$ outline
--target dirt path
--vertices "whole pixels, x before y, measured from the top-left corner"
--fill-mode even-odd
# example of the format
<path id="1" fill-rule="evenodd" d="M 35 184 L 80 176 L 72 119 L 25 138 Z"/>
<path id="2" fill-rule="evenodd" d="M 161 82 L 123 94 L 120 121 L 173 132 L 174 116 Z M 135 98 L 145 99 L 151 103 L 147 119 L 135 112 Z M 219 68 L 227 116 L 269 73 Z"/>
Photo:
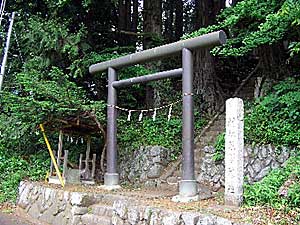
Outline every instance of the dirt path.
<path id="1" fill-rule="evenodd" d="M 29 222 L 23 218 L 20 217 L 14 213 L 10 214 L 0 212 L 0 224 L 3 225 L 34 225 L 34 224 Z"/>

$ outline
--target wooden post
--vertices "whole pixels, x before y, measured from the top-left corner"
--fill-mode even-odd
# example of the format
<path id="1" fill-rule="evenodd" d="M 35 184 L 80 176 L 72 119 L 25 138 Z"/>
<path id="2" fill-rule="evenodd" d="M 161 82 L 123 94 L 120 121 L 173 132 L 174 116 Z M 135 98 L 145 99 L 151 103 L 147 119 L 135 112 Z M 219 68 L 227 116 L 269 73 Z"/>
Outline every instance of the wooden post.
<path id="1" fill-rule="evenodd" d="M 63 145 L 63 134 L 62 130 L 60 130 L 59 135 L 58 149 L 57 160 L 57 165 L 60 166 L 60 162 L 62 153 Z"/>
<path id="2" fill-rule="evenodd" d="M 95 175 L 95 171 L 96 161 L 96 154 L 93 154 L 92 164 L 92 168 L 91 177 L 93 179 Z"/>
<path id="3" fill-rule="evenodd" d="M 89 170 L 89 166 L 88 162 L 89 164 L 90 154 L 91 142 L 91 138 L 92 137 L 88 136 L 87 145 L 86 155 L 85 164 L 85 170 L 87 171 Z"/>
<path id="4" fill-rule="evenodd" d="M 52 161 L 51 159 L 50 166 L 50 176 L 53 176 L 53 168 L 54 166 Z M 56 151 L 55 150 L 53 151 L 54 157 L 56 157 Z"/>
<path id="5" fill-rule="evenodd" d="M 65 150 L 64 152 L 64 156 L 63 171 L 63 176 L 66 180 L 67 174 L 67 170 L 68 170 L 67 166 L 68 160 L 68 150 Z"/>
<path id="6" fill-rule="evenodd" d="M 83 154 L 80 154 L 79 163 L 79 169 L 81 172 L 82 166 L 82 162 Z"/>

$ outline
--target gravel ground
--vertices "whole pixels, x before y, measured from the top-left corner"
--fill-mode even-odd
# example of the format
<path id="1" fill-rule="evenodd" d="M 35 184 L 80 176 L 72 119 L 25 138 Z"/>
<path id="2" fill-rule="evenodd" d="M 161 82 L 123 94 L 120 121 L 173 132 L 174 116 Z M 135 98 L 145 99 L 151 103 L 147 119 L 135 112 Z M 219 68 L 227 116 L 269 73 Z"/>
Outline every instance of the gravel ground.
<path id="1" fill-rule="evenodd" d="M 11 214 L 5 213 L 0 212 L 0 224 L 3 225 L 34 225 L 33 223 L 29 222 L 25 219 L 20 217 L 14 213 Z"/>

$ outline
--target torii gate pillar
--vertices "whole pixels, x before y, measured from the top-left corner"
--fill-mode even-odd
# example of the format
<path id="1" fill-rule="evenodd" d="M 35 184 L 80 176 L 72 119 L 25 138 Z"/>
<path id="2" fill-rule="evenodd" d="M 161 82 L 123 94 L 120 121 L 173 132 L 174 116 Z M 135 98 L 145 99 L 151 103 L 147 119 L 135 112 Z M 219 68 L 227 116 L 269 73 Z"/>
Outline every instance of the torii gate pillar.
<path id="1" fill-rule="evenodd" d="M 197 181 L 195 180 L 194 159 L 194 114 L 193 91 L 193 58 L 192 53 L 189 49 L 185 48 L 182 51 L 182 65 L 183 71 L 182 78 L 183 106 L 182 119 L 183 123 L 182 134 L 182 179 L 179 183 L 179 195 L 173 197 L 172 200 L 176 202 L 183 202 L 196 201 L 199 199 Z"/>

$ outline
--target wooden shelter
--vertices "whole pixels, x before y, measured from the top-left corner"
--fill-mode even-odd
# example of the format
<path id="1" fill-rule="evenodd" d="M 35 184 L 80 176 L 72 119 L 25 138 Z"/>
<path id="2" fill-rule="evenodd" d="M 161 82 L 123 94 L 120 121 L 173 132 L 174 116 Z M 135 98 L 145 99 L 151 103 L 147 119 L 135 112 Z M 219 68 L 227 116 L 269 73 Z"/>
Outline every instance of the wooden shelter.
<path id="1" fill-rule="evenodd" d="M 95 121 L 95 118 L 89 114 L 84 114 L 80 116 L 70 116 L 63 119 L 57 119 L 45 122 L 44 125 L 46 129 L 55 132 L 59 132 L 58 143 L 57 151 L 53 151 L 58 167 L 63 166 L 63 171 L 62 175 L 65 183 L 81 183 L 94 184 L 95 182 L 96 156 L 95 152 L 91 157 L 91 137 L 94 135 L 98 135 L 102 133 L 105 136 L 104 130 L 100 124 Z M 75 144 L 79 142 L 83 143 L 85 140 L 86 144 L 86 148 L 85 155 L 80 153 L 79 158 L 78 166 L 71 164 L 68 160 L 69 150 L 63 150 L 64 145 L 64 141 L 68 141 Z M 54 166 L 51 160 L 49 180 L 49 183 L 59 183 L 58 177 L 54 172 Z"/>

